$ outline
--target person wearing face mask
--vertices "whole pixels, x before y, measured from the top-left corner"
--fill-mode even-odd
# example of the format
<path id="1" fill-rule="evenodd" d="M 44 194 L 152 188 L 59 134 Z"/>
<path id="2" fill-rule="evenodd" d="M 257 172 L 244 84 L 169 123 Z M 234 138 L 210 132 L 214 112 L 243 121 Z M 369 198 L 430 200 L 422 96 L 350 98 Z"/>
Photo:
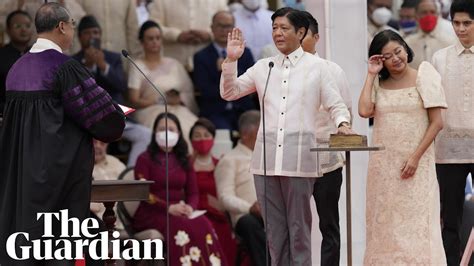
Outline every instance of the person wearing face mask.
<path id="1" fill-rule="evenodd" d="M 233 13 L 235 20 L 235 26 L 241 30 L 246 40 L 246 45 L 251 51 L 254 60 L 257 61 L 260 57 L 263 47 L 272 43 L 272 37 L 271 32 L 272 28 L 271 17 L 273 13 L 261 6 L 261 0 L 241 0 L 242 8 Z"/>
<path id="2" fill-rule="evenodd" d="M 414 68 L 418 68 L 422 61 L 431 61 L 433 54 L 437 51 L 453 44 L 456 42 L 456 38 L 450 22 L 440 16 L 439 4 L 435 0 L 421 0 L 416 7 L 416 17 L 418 24 L 418 31 L 414 34 L 407 37 L 406 40 L 407 44 L 411 47 L 416 55 L 410 65 Z"/>
<path id="3" fill-rule="evenodd" d="M 399 10 L 399 21 L 398 19 L 399 28 L 401 36 L 405 38 L 406 37 L 411 34 L 415 33 L 417 29 L 416 12 L 416 5 L 418 1 L 419 0 L 405 0 L 402 4 Z"/>
<path id="4" fill-rule="evenodd" d="M 368 45 L 371 43 L 372 39 L 377 33 L 387 29 L 397 31 L 396 29 L 388 25 L 392 18 L 392 10 L 391 12 L 392 4 L 392 0 L 367 0 L 367 12 L 368 18 L 367 23 L 368 36 L 367 34 L 368 41 Z"/>
<path id="5" fill-rule="evenodd" d="M 192 157 L 193 167 L 196 173 L 198 189 L 199 189 L 199 201 L 198 208 L 207 210 L 206 216 L 211 222 L 221 243 L 224 252 L 228 262 L 235 262 L 236 248 L 236 243 L 232 236 L 232 229 L 227 219 L 222 203 L 217 199 L 216 184 L 214 170 L 219 160 L 214 157 L 211 153 L 213 147 L 216 130 L 214 124 L 209 120 L 205 118 L 200 118 L 192 127 L 190 131 L 190 137 L 193 149 L 193 155 Z"/>
<path id="6" fill-rule="evenodd" d="M 135 168 L 135 178 L 139 180 L 147 180 L 154 181 L 150 188 L 149 200 L 141 202 L 134 216 L 133 225 L 135 230 L 140 231 L 151 229 L 156 229 L 164 234 L 166 240 L 166 212 L 169 212 L 169 234 L 170 243 L 164 243 L 169 250 L 169 258 L 165 258 L 169 266 L 182 265 L 191 265 L 192 261 L 200 264 L 211 265 L 219 261 L 221 265 L 228 265 L 219 241 L 210 221 L 203 215 L 190 219 L 189 217 L 198 206 L 199 195 L 195 172 L 188 154 L 188 147 L 184 139 L 180 123 L 177 117 L 171 113 L 167 115 L 167 128 L 165 123 L 166 114 L 162 113 L 157 116 L 153 126 L 154 132 L 151 137 L 150 143 L 146 151 L 139 156 Z M 165 172 L 166 172 L 165 159 L 166 149 L 169 153 L 169 162 L 168 166 L 169 176 L 169 206 L 166 205 Z M 166 131 L 168 131 L 168 146 L 166 146 Z"/>

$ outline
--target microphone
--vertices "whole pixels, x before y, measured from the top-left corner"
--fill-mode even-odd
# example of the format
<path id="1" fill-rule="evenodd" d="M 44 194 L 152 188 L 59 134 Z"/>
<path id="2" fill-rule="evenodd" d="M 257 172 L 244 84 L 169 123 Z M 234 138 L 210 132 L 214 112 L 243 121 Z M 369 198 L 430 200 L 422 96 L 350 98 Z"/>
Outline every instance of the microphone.
<path id="1" fill-rule="evenodd" d="M 165 111 L 166 115 L 168 114 L 167 109 L 167 101 L 166 97 L 153 83 L 140 68 L 129 55 L 128 51 L 127 51 L 123 49 L 122 51 L 122 55 L 130 61 L 134 66 L 143 76 L 148 82 L 159 94 L 163 100 L 165 105 Z"/>
<path id="2" fill-rule="evenodd" d="M 265 208 L 264 206 L 265 212 L 264 214 L 265 218 L 265 222 L 268 223 L 267 210 L 267 198 L 266 196 L 267 192 L 267 188 L 266 155 L 266 139 L 265 118 L 265 98 L 272 69 L 274 66 L 274 62 L 270 61 L 268 65 L 269 69 L 265 85 L 264 92 L 262 97 L 262 101 L 261 105 L 262 109 L 262 120 L 263 142 L 263 156 L 264 188 Z M 267 231 L 265 227 L 266 239 L 266 264 L 269 265 L 268 243 L 268 240 Z"/>
<path id="3" fill-rule="evenodd" d="M 262 104 L 264 104 L 264 98 L 265 98 L 268 85 L 269 79 L 271 72 L 271 71 L 274 66 L 274 62 L 272 61 L 270 61 L 268 65 L 269 67 L 269 71 L 268 73 L 266 82 L 264 92 L 262 99 Z"/>
<path id="4" fill-rule="evenodd" d="M 124 48 L 122 54 L 142 75 L 155 90 L 156 90 L 163 100 L 165 108 L 165 140 L 165 180 L 166 184 L 165 188 L 166 194 L 166 231 L 167 235 L 166 238 L 166 242 L 169 246 L 170 241 L 169 240 L 170 231 L 169 228 L 169 214 L 168 210 L 169 206 L 169 163 L 168 140 L 168 105 L 167 100 L 164 94 L 160 91 L 134 61 L 129 54 Z M 167 255 L 167 261 L 169 261 L 170 257 L 169 255 L 170 249 L 168 248 L 166 249 Z"/>

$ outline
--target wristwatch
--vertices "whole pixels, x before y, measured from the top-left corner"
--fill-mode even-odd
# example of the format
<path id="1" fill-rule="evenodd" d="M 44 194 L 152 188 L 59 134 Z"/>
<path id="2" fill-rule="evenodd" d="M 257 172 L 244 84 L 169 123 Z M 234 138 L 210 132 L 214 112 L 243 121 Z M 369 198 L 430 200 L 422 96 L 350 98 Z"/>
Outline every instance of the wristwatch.
<path id="1" fill-rule="evenodd" d="M 346 122 L 341 122 L 338 126 L 339 129 L 341 126 L 344 126 L 348 128 L 352 128 L 351 127 L 350 123 Z"/>

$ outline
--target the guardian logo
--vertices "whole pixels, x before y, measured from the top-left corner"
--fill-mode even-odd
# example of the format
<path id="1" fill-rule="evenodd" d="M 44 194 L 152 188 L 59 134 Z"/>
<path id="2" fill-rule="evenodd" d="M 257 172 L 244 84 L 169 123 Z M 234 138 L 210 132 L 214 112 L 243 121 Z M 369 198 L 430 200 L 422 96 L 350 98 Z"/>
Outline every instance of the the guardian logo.
<path id="1" fill-rule="evenodd" d="M 117 259 L 132 260 L 130 259 L 138 260 L 142 259 L 149 260 L 154 259 L 163 260 L 163 242 L 159 239 L 146 240 L 140 241 L 133 239 L 128 239 L 124 240 L 118 239 L 120 234 L 116 230 L 112 235 L 112 239 L 109 239 L 109 235 L 107 231 L 98 233 L 91 233 L 90 230 L 100 228 L 96 219 L 89 218 L 80 223 L 79 219 L 73 217 L 69 219 L 67 210 L 62 210 L 58 213 L 38 213 L 37 218 L 38 222 L 43 217 L 44 229 L 44 233 L 40 239 L 35 239 L 30 241 L 28 233 L 22 232 L 18 232 L 9 236 L 6 243 L 7 253 L 12 259 L 19 260 L 35 259 L 36 260 L 65 260 L 82 259 L 85 252 L 89 254 L 91 258 L 95 260 Z M 60 221 L 60 236 L 53 235 L 52 223 L 56 220 Z M 21 241 L 21 246 L 16 242 L 19 237 L 27 242 Z M 68 232 L 71 228 L 72 232 Z M 154 254 L 150 253 L 154 250 Z M 100 250 L 99 255 L 97 250 Z M 109 249 L 109 242 L 111 246 Z"/>

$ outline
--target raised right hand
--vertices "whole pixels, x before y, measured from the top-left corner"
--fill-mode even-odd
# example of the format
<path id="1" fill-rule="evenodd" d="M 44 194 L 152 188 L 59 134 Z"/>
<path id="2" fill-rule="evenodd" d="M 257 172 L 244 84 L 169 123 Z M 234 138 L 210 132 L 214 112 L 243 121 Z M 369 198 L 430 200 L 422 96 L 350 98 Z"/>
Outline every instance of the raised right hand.
<path id="1" fill-rule="evenodd" d="M 244 42 L 241 30 L 237 28 L 235 28 L 228 34 L 227 43 L 227 58 L 232 61 L 237 61 L 242 55 L 244 51 L 245 47 L 245 42 Z"/>
<path id="2" fill-rule="evenodd" d="M 371 74 L 376 75 L 381 71 L 383 67 L 383 63 L 385 59 L 382 55 L 374 55 L 370 57 L 368 61 L 368 72 Z"/>

